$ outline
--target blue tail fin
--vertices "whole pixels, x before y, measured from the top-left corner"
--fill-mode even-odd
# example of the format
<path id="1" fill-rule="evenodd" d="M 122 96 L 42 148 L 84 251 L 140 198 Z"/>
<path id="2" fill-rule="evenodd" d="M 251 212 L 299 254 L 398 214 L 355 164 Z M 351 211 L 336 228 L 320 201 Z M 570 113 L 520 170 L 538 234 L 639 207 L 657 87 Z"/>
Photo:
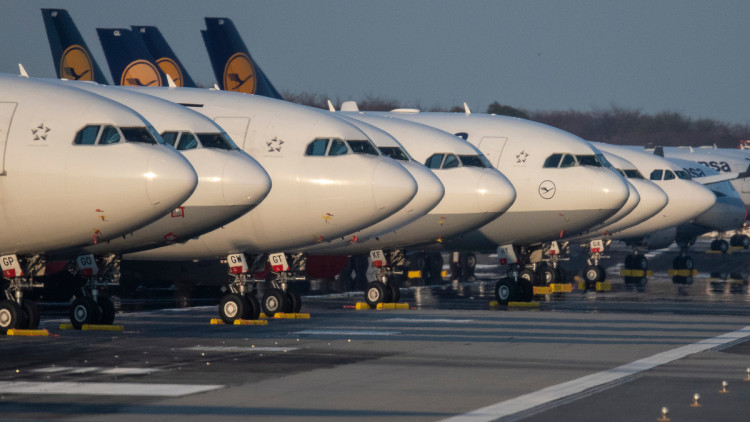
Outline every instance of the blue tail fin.
<path id="1" fill-rule="evenodd" d="M 284 99 L 271 83 L 257 64 L 253 60 L 232 21 L 227 18 L 205 18 L 206 30 L 201 31 L 211 62 L 216 78 L 221 89 L 229 91 L 235 91 L 265 96 L 280 99 Z"/>
<path id="2" fill-rule="evenodd" d="M 92 57 L 88 48 L 81 35 L 67 11 L 63 9 L 41 9 L 57 75 L 60 78 L 75 80 L 95 81 L 101 84 L 108 84 L 104 74 Z"/>
<path id="3" fill-rule="evenodd" d="M 143 42 L 128 29 L 109 29 L 97 28 L 97 32 L 101 42 L 115 84 L 125 86 L 163 86 L 164 79 L 159 68 Z"/>
<path id="4" fill-rule="evenodd" d="M 166 41 L 159 30 L 154 26 L 131 26 L 133 34 L 141 39 L 163 73 L 169 75 L 178 87 L 196 87 L 195 83 Z"/>

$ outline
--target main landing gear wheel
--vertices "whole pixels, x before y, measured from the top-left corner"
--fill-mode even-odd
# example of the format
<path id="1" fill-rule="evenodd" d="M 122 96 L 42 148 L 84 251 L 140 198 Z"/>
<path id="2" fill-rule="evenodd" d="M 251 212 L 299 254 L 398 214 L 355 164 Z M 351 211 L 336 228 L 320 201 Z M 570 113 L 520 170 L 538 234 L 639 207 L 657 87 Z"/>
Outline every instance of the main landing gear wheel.
<path id="1" fill-rule="evenodd" d="M 554 267 L 547 266 L 539 270 L 539 274 L 540 282 L 544 285 L 548 285 L 560 282 L 561 277 L 560 270 Z"/>
<path id="2" fill-rule="evenodd" d="M 533 285 L 538 285 L 540 281 L 538 274 L 534 271 L 530 269 L 525 269 L 519 272 L 519 279 L 523 279 L 528 281 Z"/>
<path id="3" fill-rule="evenodd" d="M 298 292 L 292 288 L 288 287 L 286 293 L 289 299 L 290 303 L 291 312 L 295 313 L 299 313 L 301 309 L 302 303 L 301 298 Z"/>
<path id="4" fill-rule="evenodd" d="M 291 310 L 291 303 L 289 298 L 283 290 L 274 288 L 266 290 L 261 305 L 263 311 L 267 316 L 271 317 L 277 313 L 288 312 Z"/>
<path id="5" fill-rule="evenodd" d="M 29 329 L 38 329 L 40 322 L 40 312 L 37 303 L 34 301 L 23 299 L 21 307 L 23 311 L 26 321 L 24 328 Z"/>
<path id="6" fill-rule="evenodd" d="M 115 308 L 113 302 L 107 297 L 103 296 L 99 296 L 97 300 L 97 304 L 101 310 L 101 318 L 99 322 L 101 324 L 108 325 L 112 325 L 114 321 L 115 317 Z"/>
<path id="7" fill-rule="evenodd" d="M 366 303 L 372 307 L 376 307 L 378 303 L 387 303 L 391 299 L 391 295 L 390 288 L 382 283 L 378 281 L 374 281 L 368 283 L 365 290 L 365 299 Z"/>
<path id="8" fill-rule="evenodd" d="M 235 320 L 242 319 L 245 315 L 249 307 L 251 306 L 243 296 L 235 293 L 231 293 L 223 296 L 219 305 L 219 314 L 221 319 L 227 324 L 233 324 Z"/>
<path id="9" fill-rule="evenodd" d="M 534 287 L 531 282 L 522 279 L 518 281 L 517 286 L 518 292 L 516 296 L 520 301 L 525 302 L 531 302 L 533 299 L 533 294 L 534 296 L 533 289 Z"/>
<path id="10" fill-rule="evenodd" d="M 596 283 L 600 282 L 605 280 L 606 274 L 604 270 L 601 266 L 597 265 L 590 265 L 584 270 L 583 277 L 586 284 L 586 290 L 594 290 L 596 287 Z"/>
<path id="11" fill-rule="evenodd" d="M 500 305 L 507 305 L 510 301 L 514 300 L 516 296 L 514 282 L 508 278 L 504 278 L 497 281 L 495 287 L 495 297 L 497 301 Z"/>
<path id="12" fill-rule="evenodd" d="M 391 280 L 387 282 L 387 286 L 390 292 L 391 297 L 390 302 L 394 303 L 398 303 L 400 300 L 400 286 L 398 282 L 399 281 Z"/>
<path id="13" fill-rule="evenodd" d="M 243 315 L 243 319 L 254 320 L 259 319 L 261 310 L 261 306 L 259 301 L 256 296 L 252 293 L 248 293 L 244 296 L 249 306 L 248 307 L 244 316 Z"/>
<path id="14" fill-rule="evenodd" d="M 694 267 L 694 262 L 691 256 L 676 256 L 673 261 L 673 269 L 678 270 L 692 270 Z M 693 283 L 693 279 L 692 275 L 685 276 L 679 275 L 675 275 L 671 278 L 674 284 L 683 284 L 688 285 Z"/>
<path id="15" fill-rule="evenodd" d="M 22 328 L 26 323 L 24 312 L 20 305 L 13 301 L 7 300 L 2 300 L 0 303 L 0 333 L 5 334 L 9 328 L 10 329 Z"/>
<path id="16" fill-rule="evenodd" d="M 96 324 L 101 320 L 102 312 L 98 305 L 90 297 L 79 297 L 74 300 L 70 309 L 70 319 L 72 324 L 75 329 L 80 329 L 85 324 Z"/>
<path id="17" fill-rule="evenodd" d="M 710 247 L 711 251 L 718 251 L 722 253 L 722 254 L 726 254 L 729 248 L 729 243 L 726 241 L 722 239 L 716 239 L 711 242 Z"/>

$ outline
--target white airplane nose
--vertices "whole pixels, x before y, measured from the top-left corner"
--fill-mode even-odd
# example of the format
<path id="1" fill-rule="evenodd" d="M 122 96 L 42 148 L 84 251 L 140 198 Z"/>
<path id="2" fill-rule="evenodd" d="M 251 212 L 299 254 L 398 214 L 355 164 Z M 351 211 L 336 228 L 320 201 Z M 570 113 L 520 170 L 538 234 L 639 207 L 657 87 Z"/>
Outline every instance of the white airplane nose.
<path id="1" fill-rule="evenodd" d="M 592 204 L 596 209 L 611 210 L 619 210 L 626 202 L 630 195 L 630 191 L 626 181 L 620 176 L 608 171 L 597 171 L 591 182 L 591 194 Z"/>
<path id="2" fill-rule="evenodd" d="M 513 186 L 504 175 L 499 172 L 488 172 L 479 178 L 477 185 L 477 189 L 479 208 L 480 212 L 485 213 L 501 213 L 505 211 L 512 205 L 516 198 L 516 192 Z"/>
<path id="3" fill-rule="evenodd" d="M 693 218 L 709 210 L 715 204 L 717 199 L 715 194 L 711 190 L 696 182 L 692 182 L 691 187 L 688 193 L 688 198 L 691 198 L 691 208 L 695 213 Z"/>
<path id="4" fill-rule="evenodd" d="M 146 189 L 149 199 L 154 206 L 164 206 L 168 204 L 178 205 L 186 200 L 192 193 L 197 186 L 198 178 L 196 172 L 186 159 L 177 153 L 164 148 L 160 148 L 151 154 L 146 171 L 143 176 L 146 181 Z"/>
<path id="5" fill-rule="evenodd" d="M 222 189 L 223 197 L 227 205 L 242 205 L 240 206 L 252 205 L 260 203 L 270 191 L 272 183 L 269 175 L 258 163 L 246 156 L 238 155 L 229 156 L 224 165 L 222 177 Z"/>
<path id="6" fill-rule="evenodd" d="M 426 213 L 437 205 L 445 195 L 445 189 L 439 178 L 431 171 L 421 164 L 414 162 L 401 163 L 410 173 L 416 181 L 418 186 L 416 194 L 406 207 L 408 211 L 422 214 Z"/>
<path id="7" fill-rule="evenodd" d="M 378 160 L 373 172 L 372 189 L 374 201 L 377 208 L 382 212 L 387 215 L 391 214 L 405 206 L 415 195 L 417 191 L 417 184 L 414 178 L 402 167 L 389 159 L 383 159 Z"/>

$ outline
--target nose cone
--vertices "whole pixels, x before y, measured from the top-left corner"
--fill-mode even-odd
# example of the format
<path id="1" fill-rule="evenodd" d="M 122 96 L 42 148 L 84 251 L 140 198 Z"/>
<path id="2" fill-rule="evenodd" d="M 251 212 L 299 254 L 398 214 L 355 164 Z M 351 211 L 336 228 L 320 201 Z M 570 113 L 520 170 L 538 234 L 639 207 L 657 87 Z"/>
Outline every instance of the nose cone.
<path id="1" fill-rule="evenodd" d="M 611 225 L 606 227 L 606 231 L 613 232 L 628 228 L 647 220 L 655 215 L 667 205 L 668 198 L 664 191 L 655 184 L 647 180 L 630 179 L 629 181 L 639 193 L 640 197 L 640 201 L 634 210 L 615 222 Z"/>
<path id="2" fill-rule="evenodd" d="M 155 150 L 149 158 L 147 169 L 143 176 L 146 180 L 146 189 L 149 199 L 154 206 L 163 207 L 166 211 L 179 205 L 189 197 L 197 186 L 198 178 L 193 168 L 185 158 L 175 151 L 163 147 Z"/>
<path id="3" fill-rule="evenodd" d="M 439 178 L 431 171 L 423 165 L 416 162 L 399 162 L 412 176 L 416 181 L 418 186 L 416 194 L 404 209 L 410 213 L 417 214 L 424 214 L 428 212 L 438 204 L 445 194 L 445 189 Z"/>
<path id="4" fill-rule="evenodd" d="M 512 205 L 516 198 L 516 192 L 513 186 L 507 178 L 499 172 L 495 171 L 488 171 L 480 177 L 477 184 L 477 194 L 480 212 L 485 213 L 501 213 L 505 211 Z"/>
<path id="5" fill-rule="evenodd" d="M 232 154 L 225 162 L 222 175 L 222 189 L 223 197 L 227 205 L 237 205 L 241 206 L 256 205 L 262 201 L 270 191 L 272 183 L 270 177 L 260 164 L 246 154 Z"/>
<path id="6" fill-rule="evenodd" d="M 372 183 L 372 191 L 375 204 L 378 209 L 386 215 L 390 215 L 405 206 L 415 195 L 417 191 L 417 182 L 403 167 L 393 160 L 380 157 L 374 169 Z"/>
<path id="7" fill-rule="evenodd" d="M 715 194 L 709 189 L 702 185 L 695 182 L 688 182 L 692 185 L 688 193 L 690 200 L 690 211 L 692 211 L 690 219 L 692 219 L 704 213 L 716 204 L 717 199 Z"/>
<path id="8" fill-rule="evenodd" d="M 626 202 L 630 195 L 630 190 L 626 181 L 620 176 L 604 169 L 597 169 L 596 174 L 592 176 L 591 187 L 591 195 L 592 205 L 595 209 L 610 210 L 619 210 Z"/>

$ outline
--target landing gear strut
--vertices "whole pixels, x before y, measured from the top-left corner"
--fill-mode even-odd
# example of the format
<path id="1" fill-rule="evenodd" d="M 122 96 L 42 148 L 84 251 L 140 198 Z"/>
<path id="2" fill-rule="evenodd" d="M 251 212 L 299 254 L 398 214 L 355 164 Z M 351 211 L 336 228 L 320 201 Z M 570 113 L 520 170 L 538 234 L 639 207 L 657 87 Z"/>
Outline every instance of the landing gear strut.
<path id="1" fill-rule="evenodd" d="M 44 286 L 40 283 L 35 283 L 34 276 L 43 276 L 46 266 L 46 259 L 40 255 L 35 255 L 22 261 L 15 255 L 0 256 L 0 265 L 3 271 L 3 277 L 7 280 L 7 284 L 0 295 L 0 334 L 5 334 L 10 329 L 37 329 L 40 321 L 40 314 L 36 302 L 24 298 L 23 291 Z"/>

